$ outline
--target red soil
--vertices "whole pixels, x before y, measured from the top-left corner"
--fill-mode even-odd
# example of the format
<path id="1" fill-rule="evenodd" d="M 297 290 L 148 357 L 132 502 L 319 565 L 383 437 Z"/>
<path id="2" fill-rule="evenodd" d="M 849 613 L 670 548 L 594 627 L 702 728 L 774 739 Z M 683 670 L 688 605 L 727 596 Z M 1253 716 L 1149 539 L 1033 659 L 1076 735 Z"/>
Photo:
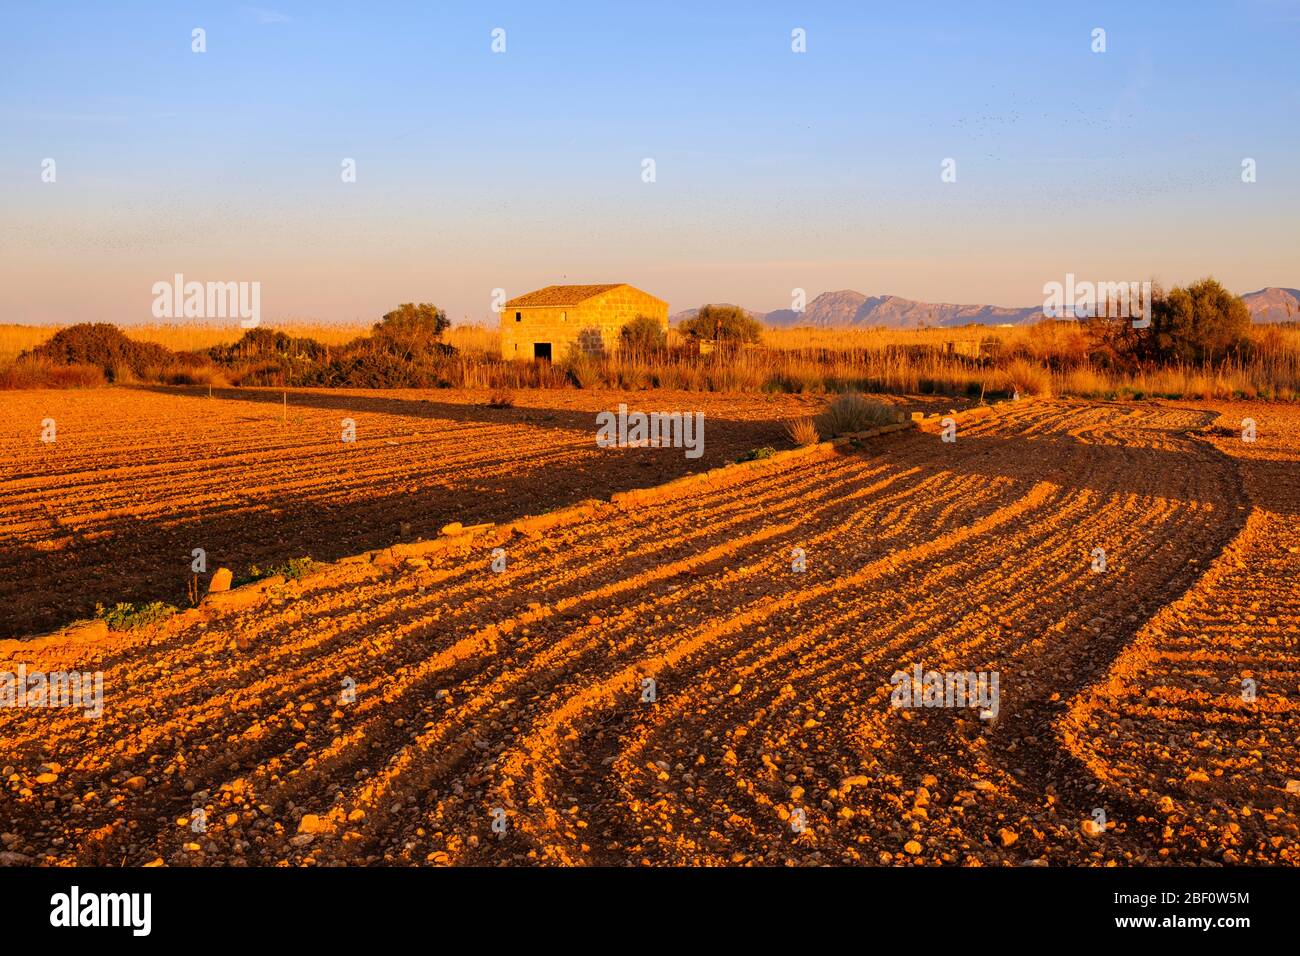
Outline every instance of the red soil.
<path id="1" fill-rule="evenodd" d="M 1300 773 L 1297 674 L 1297 415 L 1289 409 L 1251 405 L 1261 439 L 1250 446 L 1215 429 L 1220 412 L 1236 423 L 1244 409 L 1031 402 L 962 424 L 956 444 L 943 443 L 934 427 L 871 438 L 862 449 L 739 468 L 656 500 L 598 505 L 560 517 L 557 524 L 424 557 L 344 563 L 273 588 L 253 607 L 192 610 L 147 633 L 1 646 L 0 669 L 102 669 L 107 700 L 100 720 L 52 710 L 0 710 L 0 762 L 11 766 L 0 811 L 2 850 L 45 863 L 166 864 L 746 864 L 1297 863 L 1296 796 L 1285 788 Z M 935 670 L 998 671 L 1001 700 L 996 722 L 968 710 L 891 708 L 891 674 L 916 664 Z M 536 469 L 568 476 L 586 459 L 576 437 Z M 1259 683 L 1254 705 L 1240 697 L 1243 676 Z M 191 831 L 192 807 L 206 810 L 206 833 Z M 807 571 L 792 571 L 792 548 L 805 550 Z M 1107 571 L 1093 573 L 1090 554 L 1106 550 Z M 508 559 L 501 574 L 490 567 L 498 543 Z M 655 680 L 656 702 L 642 701 L 645 678 Z M 324 476 L 306 486 L 327 499 Z M 330 470 L 308 458 L 307 475 Z"/>

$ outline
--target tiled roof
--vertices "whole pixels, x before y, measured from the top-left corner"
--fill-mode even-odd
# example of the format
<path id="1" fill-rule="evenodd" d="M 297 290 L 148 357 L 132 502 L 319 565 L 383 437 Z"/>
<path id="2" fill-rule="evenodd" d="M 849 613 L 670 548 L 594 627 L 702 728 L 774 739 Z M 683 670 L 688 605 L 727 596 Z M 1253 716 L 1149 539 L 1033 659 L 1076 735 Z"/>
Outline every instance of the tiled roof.
<path id="1" fill-rule="evenodd" d="M 623 283 L 580 285 L 553 285 L 510 299 L 505 303 L 506 307 L 560 306 L 575 305 L 587 299 L 624 285 Z"/>

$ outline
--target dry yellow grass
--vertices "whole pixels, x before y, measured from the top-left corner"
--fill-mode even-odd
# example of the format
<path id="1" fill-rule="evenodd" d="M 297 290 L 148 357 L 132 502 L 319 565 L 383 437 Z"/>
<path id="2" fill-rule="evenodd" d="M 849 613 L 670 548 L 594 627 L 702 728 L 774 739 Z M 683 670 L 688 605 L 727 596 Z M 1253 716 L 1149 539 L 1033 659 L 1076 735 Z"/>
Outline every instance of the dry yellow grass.
<path id="1" fill-rule="evenodd" d="M 644 356 L 618 354 L 579 365 L 499 361 L 500 331 L 490 326 L 458 325 L 444 333 L 444 341 L 459 350 L 449 374 L 452 382 L 467 388 L 547 388 L 602 385 L 632 390 L 659 388 L 722 392 L 769 391 L 811 393 L 848 391 L 915 394 L 936 392 L 977 396 L 1014 387 L 1028 394 L 1100 398 L 1157 396 L 1220 399 L 1259 397 L 1289 399 L 1300 397 L 1300 327 L 1257 326 L 1250 334 L 1255 346 L 1249 361 L 1206 368 L 1177 367 L 1123 375 L 1090 362 L 1088 335 L 1080 325 L 1062 322 L 1010 327 L 973 327 L 917 330 L 796 328 L 764 331 L 763 347 L 738 352 L 722 361 L 713 356 L 694 358 L 679 354 Z M 236 324 L 172 323 L 129 326 L 122 330 L 133 339 L 160 344 L 175 351 L 200 350 L 234 342 L 244 333 Z M 10 366 L 21 352 L 35 347 L 58 331 L 58 326 L 28 326 L 0 324 L 0 371 Z M 288 322 L 270 327 L 337 347 L 369 332 L 371 325 Z"/>
<path id="2" fill-rule="evenodd" d="M 119 326 L 127 336 L 138 341 L 155 343 L 175 351 L 203 350 L 237 341 L 246 332 L 238 324 L 180 323 L 161 323 Z M 303 322 L 286 322 L 265 326 L 294 336 L 310 338 L 329 346 L 342 345 L 370 332 L 373 324 L 334 324 Z M 53 336 L 62 326 L 34 326 L 14 324 L 0 324 L 0 362 L 11 361 L 22 352 L 38 346 Z M 459 349 L 494 353 L 498 351 L 499 331 L 482 326 L 467 325 L 452 327 L 444 336 L 445 341 Z"/>
<path id="3" fill-rule="evenodd" d="M 810 349 L 839 351 L 872 350 L 894 345 L 944 347 L 950 342 L 957 343 L 997 342 L 1003 349 L 1020 346 L 1036 355 L 1081 354 L 1086 347 L 1087 339 L 1084 325 L 1072 322 L 1042 322 L 1026 326 L 976 326 L 922 329 L 847 328 L 834 329 L 806 328 L 764 329 L 763 344 L 770 348 L 791 351 Z M 1252 328 L 1251 337 L 1267 351 L 1300 351 L 1300 326 L 1261 325 Z"/>
<path id="4" fill-rule="evenodd" d="M 9 364 L 22 352 L 38 346 L 55 333 L 59 327 L 30 326 L 14 324 L 0 324 L 0 367 Z"/>
<path id="5" fill-rule="evenodd" d="M 1005 377 L 1004 388 L 1009 386 L 1018 393 L 1042 397 L 1050 396 L 1052 392 L 1052 378 L 1050 370 L 1046 367 L 1017 357 L 1009 362 L 1003 371 Z"/>
<path id="6" fill-rule="evenodd" d="M 789 437 L 799 446 L 806 446 L 815 444 L 820 441 L 820 434 L 812 417 L 805 416 L 785 422 L 785 430 Z"/>
<path id="7" fill-rule="evenodd" d="M 943 348 L 950 342 L 978 342 L 992 337 L 1007 342 L 1027 339 L 1028 327 L 1000 328 L 982 327 L 914 329 L 854 328 L 829 329 L 797 327 L 798 328 L 764 329 L 763 344 L 771 348 L 787 351 L 816 350 L 848 351 L 857 350 L 877 350 L 893 345 L 924 345 Z"/>
<path id="8" fill-rule="evenodd" d="M 175 351 L 203 350 L 237 341 L 246 332 L 237 324 L 179 323 L 120 325 L 124 334 L 137 341 L 155 343 Z M 22 352 L 38 346 L 53 336 L 62 326 L 33 326 L 6 324 L 0 326 L 0 362 L 11 361 Z M 268 327 L 296 336 L 308 337 L 327 345 L 341 345 L 369 332 L 370 325 L 354 325 L 287 322 Z"/>
<path id="9" fill-rule="evenodd" d="M 1247 362 L 1213 368 L 1174 367 L 1123 375 L 1089 364 L 1089 341 L 1083 325 L 1066 322 L 1043 322 L 1031 326 L 950 328 L 917 330 L 796 328 L 764 331 L 764 344 L 777 353 L 775 374 L 787 391 L 817 391 L 823 383 L 842 382 L 871 391 L 922 392 L 934 389 L 955 393 L 1016 386 L 1022 393 L 1090 398 L 1117 398 L 1152 396 L 1221 399 L 1265 397 L 1288 399 L 1300 398 L 1300 326 L 1256 326 L 1250 332 L 1255 351 Z M 976 344 L 994 364 L 983 369 L 962 363 L 957 357 Z M 898 354 L 895 346 L 932 348 L 928 354 Z M 943 354 L 951 342 L 957 355 Z"/>
<path id="10" fill-rule="evenodd" d="M 448 344 L 462 351 L 474 351 L 486 353 L 493 356 L 499 355 L 500 347 L 500 334 L 497 329 L 474 325 L 459 325 L 453 327 L 444 333 L 443 340 Z"/>

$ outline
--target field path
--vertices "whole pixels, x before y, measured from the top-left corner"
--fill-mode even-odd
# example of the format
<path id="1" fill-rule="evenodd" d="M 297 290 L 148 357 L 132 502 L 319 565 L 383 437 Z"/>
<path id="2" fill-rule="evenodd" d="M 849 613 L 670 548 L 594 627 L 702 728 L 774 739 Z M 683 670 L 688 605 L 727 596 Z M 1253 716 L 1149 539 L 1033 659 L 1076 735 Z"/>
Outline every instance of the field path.
<path id="1" fill-rule="evenodd" d="M 2 849 L 48 863 L 760 864 L 933 864 L 1293 862 L 1295 797 L 1282 791 L 1295 766 L 1295 698 L 1294 589 L 1272 575 L 1296 539 L 1296 483 L 1262 480 L 1216 427 L 1214 408 L 1044 402 L 1019 403 L 963 424 L 950 444 L 932 427 L 875 438 L 856 451 L 772 463 L 647 504 L 607 505 L 506 543 L 500 573 L 487 546 L 392 567 L 358 561 L 275 589 L 269 603 L 243 611 L 193 612 L 147 635 L 9 649 L 8 667 L 103 669 L 106 699 L 101 720 L 58 711 L 0 710 L 0 760 L 13 768 L 0 818 Z M 1220 740 L 1216 764 L 1241 771 L 1232 798 L 1248 827 L 1213 817 L 1227 790 L 1202 794 L 1172 779 L 1142 753 L 1163 732 L 1142 700 L 1150 655 L 1132 661 L 1159 623 L 1193 605 L 1233 630 L 1219 568 L 1272 537 L 1279 564 L 1253 568 L 1255 615 L 1274 620 L 1275 643 L 1251 653 L 1244 643 L 1220 644 L 1223 673 L 1254 667 L 1273 766 L 1266 793 L 1244 782 L 1258 748 Z M 891 707 L 891 675 L 920 665 L 926 671 L 998 673 L 997 719 L 969 707 Z M 1258 468 L 1285 468 L 1296 442 L 1275 435 L 1256 450 Z M 1197 735 L 1237 705 L 1225 697 L 1198 701 L 1201 723 L 1178 732 Z M 191 829 L 194 806 L 205 810 L 206 832 Z"/>

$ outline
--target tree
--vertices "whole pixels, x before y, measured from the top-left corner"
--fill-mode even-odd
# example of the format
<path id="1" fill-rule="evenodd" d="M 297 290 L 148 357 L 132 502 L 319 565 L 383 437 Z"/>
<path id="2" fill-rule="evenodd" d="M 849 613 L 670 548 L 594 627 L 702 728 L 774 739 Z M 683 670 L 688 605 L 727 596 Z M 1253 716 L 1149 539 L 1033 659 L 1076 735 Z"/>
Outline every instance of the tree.
<path id="1" fill-rule="evenodd" d="M 1232 294 L 1212 277 L 1207 277 L 1185 288 L 1177 287 L 1164 294 L 1152 297 L 1152 322 L 1148 344 L 1153 358 L 1159 361 L 1214 362 L 1247 344 L 1251 322 L 1250 312 L 1242 299 Z"/>
<path id="2" fill-rule="evenodd" d="M 623 348 L 642 353 L 650 352 L 663 347 L 666 342 L 666 332 L 660 321 L 650 316 L 638 315 L 623 326 L 620 335 Z"/>
<path id="3" fill-rule="evenodd" d="M 373 331 L 374 337 L 385 350 L 407 360 L 415 359 L 432 351 L 445 351 L 446 347 L 440 344 L 441 334 L 451 325 L 444 311 L 429 303 L 406 303 L 386 314 L 375 326 Z"/>
<path id="4" fill-rule="evenodd" d="M 114 380 L 120 371 L 129 371 L 138 377 L 147 377 L 149 369 L 161 369 L 173 364 L 177 357 L 168 349 L 155 343 L 137 342 L 129 338 L 117 327 L 108 323 L 81 323 L 60 330 L 47 341 L 28 352 L 23 356 L 48 359 L 61 365 L 76 364 L 88 364 L 100 367 L 110 380 Z"/>
<path id="5" fill-rule="evenodd" d="M 762 325 L 741 309 L 732 305 L 705 305 L 700 308 L 696 316 L 679 324 L 679 331 L 696 338 L 718 340 L 736 344 L 745 343 L 757 343 L 761 341 Z"/>

